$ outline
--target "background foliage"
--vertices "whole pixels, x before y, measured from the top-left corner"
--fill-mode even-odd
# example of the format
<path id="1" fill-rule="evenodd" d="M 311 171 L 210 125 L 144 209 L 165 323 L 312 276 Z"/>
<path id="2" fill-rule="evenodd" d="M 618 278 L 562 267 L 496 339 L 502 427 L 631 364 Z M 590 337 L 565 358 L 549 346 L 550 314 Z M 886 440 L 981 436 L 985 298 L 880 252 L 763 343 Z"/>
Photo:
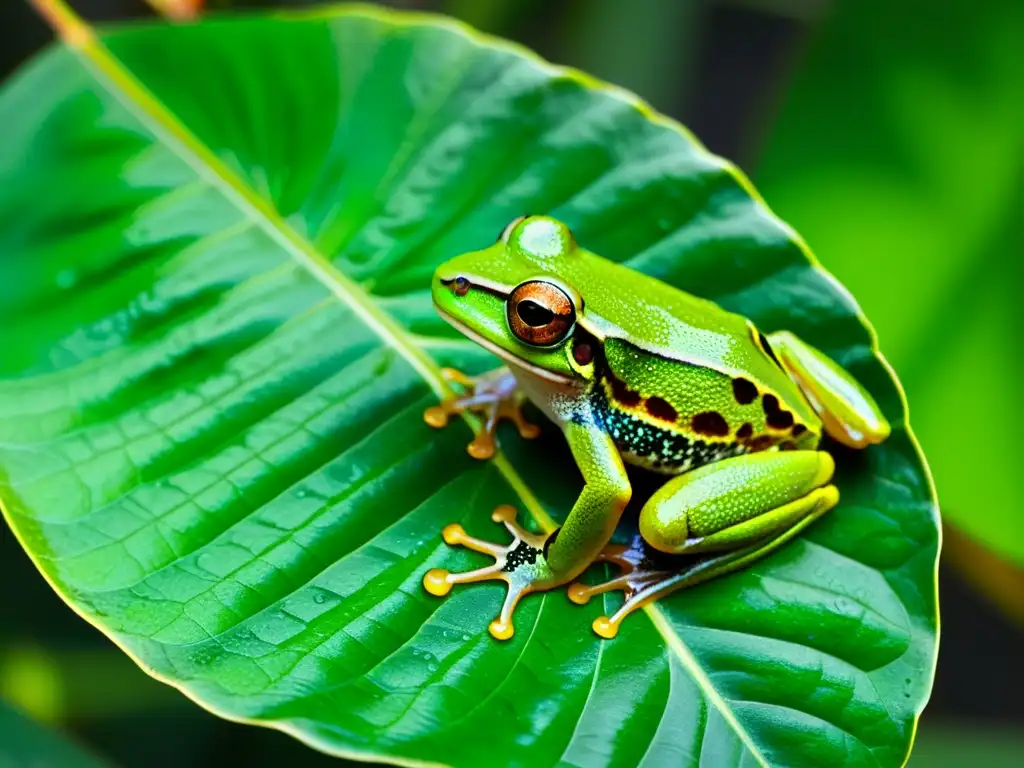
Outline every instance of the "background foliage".
<path id="1" fill-rule="evenodd" d="M 459 2 L 428 4 L 525 43 L 555 61 L 573 64 L 632 89 L 693 129 L 712 150 L 739 161 L 776 209 L 806 236 L 824 263 L 851 288 L 878 329 L 883 346 L 909 389 L 913 420 L 931 460 L 945 514 L 958 528 L 947 530 L 948 558 L 957 568 L 944 570 L 944 633 L 940 672 L 916 761 L 955 760 L 947 740 L 958 731 L 939 719 L 954 718 L 987 745 L 1002 743 L 989 730 L 1020 722 L 1020 703 L 1000 691 L 1019 669 L 1019 589 L 1020 503 L 1012 497 L 1013 452 L 1006 424 L 1019 422 L 1019 406 L 1012 396 L 1021 361 L 1012 330 L 1021 323 L 1013 289 L 1020 286 L 1020 238 L 1012 223 L 1021 201 L 1022 140 L 1020 105 L 1012 86 L 1020 82 L 1019 3 L 984 0 L 957 15 L 918 0 L 895 2 L 638 2 L 638 12 L 624 14 L 621 2 Z M 42 719 L 67 724 L 124 765 L 141 764 L 167 716 L 177 717 L 188 737 L 165 745 L 168 764 L 243 755 L 286 758 L 294 746 L 276 734 L 247 731 L 241 740 L 234 725 L 217 722 L 140 675 L 128 661 L 112 654 L 61 607 L 0 528 L 0 567 L 8 583 L 20 586 L 4 594 L 18 619 L 0 623 L 0 693 Z M 0 29 L 12 37 L 0 49 L 9 70 L 48 34 L 27 12 L 6 4 Z M 92 19 L 146 13 L 139 3 L 81 2 L 75 6 Z M 929 754 L 929 723 L 933 718 L 946 743 Z M 125 738 L 124 719 L 131 721 L 132 738 Z"/>

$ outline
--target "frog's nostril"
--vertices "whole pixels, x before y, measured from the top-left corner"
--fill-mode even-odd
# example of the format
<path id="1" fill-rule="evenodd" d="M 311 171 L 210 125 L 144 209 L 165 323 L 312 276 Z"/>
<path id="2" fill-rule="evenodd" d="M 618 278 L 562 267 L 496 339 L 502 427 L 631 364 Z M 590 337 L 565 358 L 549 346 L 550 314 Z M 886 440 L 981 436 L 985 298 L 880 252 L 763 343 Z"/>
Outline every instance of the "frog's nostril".
<path id="1" fill-rule="evenodd" d="M 469 292 L 471 285 L 469 281 L 465 277 L 459 276 L 452 283 L 455 294 L 459 296 L 464 296 Z"/>

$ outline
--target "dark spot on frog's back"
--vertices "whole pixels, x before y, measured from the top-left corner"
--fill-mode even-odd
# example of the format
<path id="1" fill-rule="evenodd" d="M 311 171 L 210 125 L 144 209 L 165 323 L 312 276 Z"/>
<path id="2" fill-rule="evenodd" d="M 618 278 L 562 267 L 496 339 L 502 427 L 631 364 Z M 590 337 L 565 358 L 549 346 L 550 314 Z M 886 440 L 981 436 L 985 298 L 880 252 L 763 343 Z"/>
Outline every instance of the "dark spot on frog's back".
<path id="1" fill-rule="evenodd" d="M 729 428 L 728 424 L 722 415 L 714 411 L 706 411 L 694 415 L 692 419 L 691 425 L 694 432 L 705 435 L 723 437 L 729 435 Z"/>
<path id="2" fill-rule="evenodd" d="M 648 413 L 655 418 L 668 422 L 674 423 L 678 418 L 678 413 L 672 405 L 662 398 L 657 396 L 653 396 L 646 399 L 645 406 Z"/>
<path id="3" fill-rule="evenodd" d="M 635 406 L 640 403 L 641 397 L 639 393 L 629 388 L 627 384 L 616 377 L 611 376 L 610 381 L 614 398 L 619 404 L 626 406 Z"/>
<path id="4" fill-rule="evenodd" d="M 792 434 L 794 437 L 798 437 L 807 431 L 807 427 L 803 424 L 798 423 L 793 426 L 792 430 Z"/>
<path id="5" fill-rule="evenodd" d="M 775 445 L 778 439 L 769 435 L 760 435 L 752 440 L 748 445 L 750 452 L 757 452 L 765 450 Z"/>
<path id="6" fill-rule="evenodd" d="M 736 438 L 741 441 L 745 441 L 751 437 L 753 433 L 753 428 L 752 423 L 746 422 L 736 431 Z"/>
<path id="7" fill-rule="evenodd" d="M 732 385 L 734 396 L 737 402 L 742 405 L 746 405 L 754 402 L 758 396 L 758 390 L 755 384 L 747 379 L 740 377 L 732 379 Z"/>
<path id="8" fill-rule="evenodd" d="M 781 408 L 777 396 L 767 393 L 762 397 L 763 408 L 766 415 L 766 421 L 769 426 L 775 429 L 788 429 L 793 426 L 794 421 L 793 413 Z"/>

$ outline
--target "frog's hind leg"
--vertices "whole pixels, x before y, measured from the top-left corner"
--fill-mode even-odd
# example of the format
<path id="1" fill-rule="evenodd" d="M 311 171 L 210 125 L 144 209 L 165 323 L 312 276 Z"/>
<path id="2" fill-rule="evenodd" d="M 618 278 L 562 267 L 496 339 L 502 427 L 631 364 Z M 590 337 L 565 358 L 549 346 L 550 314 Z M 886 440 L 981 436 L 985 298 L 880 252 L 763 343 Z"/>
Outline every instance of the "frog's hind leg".
<path id="1" fill-rule="evenodd" d="M 569 598 L 580 605 L 587 603 L 596 594 L 621 590 L 624 594 L 624 603 L 610 616 L 601 616 L 594 620 L 592 628 L 596 635 L 609 640 L 616 636 L 624 619 L 636 611 L 672 593 L 742 568 L 767 555 L 789 541 L 827 512 L 832 507 L 819 502 L 797 525 L 766 541 L 737 551 L 700 557 L 686 556 L 674 556 L 659 569 L 648 570 L 635 566 L 628 566 L 622 574 L 601 584 L 589 586 L 578 583 L 569 586 Z M 638 535 L 630 549 L 634 561 L 639 564 L 648 558 L 651 548 Z M 672 560 L 677 562 L 674 568 L 671 564 Z"/>
<path id="2" fill-rule="evenodd" d="M 594 632 L 605 638 L 614 637 L 623 619 L 637 609 L 672 592 L 744 567 L 780 547 L 838 503 L 838 490 L 830 482 L 835 464 L 828 454 L 814 451 L 749 454 L 710 464 L 670 480 L 649 499 L 640 514 L 640 534 L 628 548 L 606 548 L 601 559 L 618 565 L 623 571 L 618 577 L 598 586 L 570 585 L 569 598 L 578 603 L 585 603 L 594 595 L 620 588 L 627 597 L 622 607 L 610 617 L 601 617 L 593 623 Z"/>
<path id="3" fill-rule="evenodd" d="M 431 427 L 440 428 L 446 426 L 451 416 L 466 411 L 480 413 L 484 418 L 483 429 L 467 447 L 468 453 L 475 458 L 485 460 L 493 457 L 496 447 L 494 436 L 499 422 L 503 419 L 508 419 L 516 426 L 521 436 L 526 439 L 536 438 L 540 433 L 540 428 L 526 420 L 522 412 L 526 399 L 525 395 L 517 390 L 515 378 L 507 368 L 501 367 L 475 378 L 471 378 L 454 369 L 448 368 L 442 369 L 442 374 L 447 380 L 460 386 L 467 393 L 448 398 L 424 411 L 424 419 Z"/>
<path id="4" fill-rule="evenodd" d="M 787 331 L 769 334 L 768 338 L 780 364 L 802 392 L 822 421 L 826 431 L 832 438 L 849 447 L 859 449 L 884 441 L 890 435 L 890 427 L 870 393 L 847 372 L 824 354 Z"/>

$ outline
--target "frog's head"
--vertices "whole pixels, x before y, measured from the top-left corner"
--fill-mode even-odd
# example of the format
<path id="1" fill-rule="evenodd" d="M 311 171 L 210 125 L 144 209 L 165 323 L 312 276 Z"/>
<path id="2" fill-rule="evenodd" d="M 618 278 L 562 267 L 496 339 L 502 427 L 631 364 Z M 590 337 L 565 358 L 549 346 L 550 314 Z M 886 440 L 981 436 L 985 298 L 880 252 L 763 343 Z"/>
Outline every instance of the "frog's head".
<path id="1" fill-rule="evenodd" d="M 575 332 L 583 311 L 582 296 L 564 277 L 572 271 L 566 261 L 580 257 L 572 233 L 565 224 L 546 216 L 521 216 L 507 225 L 494 244 L 485 249 L 462 254 L 442 264 L 434 274 L 432 289 L 435 306 L 444 318 L 462 332 L 505 360 L 551 381 L 566 382 L 591 377 L 593 347 L 589 335 Z"/>

